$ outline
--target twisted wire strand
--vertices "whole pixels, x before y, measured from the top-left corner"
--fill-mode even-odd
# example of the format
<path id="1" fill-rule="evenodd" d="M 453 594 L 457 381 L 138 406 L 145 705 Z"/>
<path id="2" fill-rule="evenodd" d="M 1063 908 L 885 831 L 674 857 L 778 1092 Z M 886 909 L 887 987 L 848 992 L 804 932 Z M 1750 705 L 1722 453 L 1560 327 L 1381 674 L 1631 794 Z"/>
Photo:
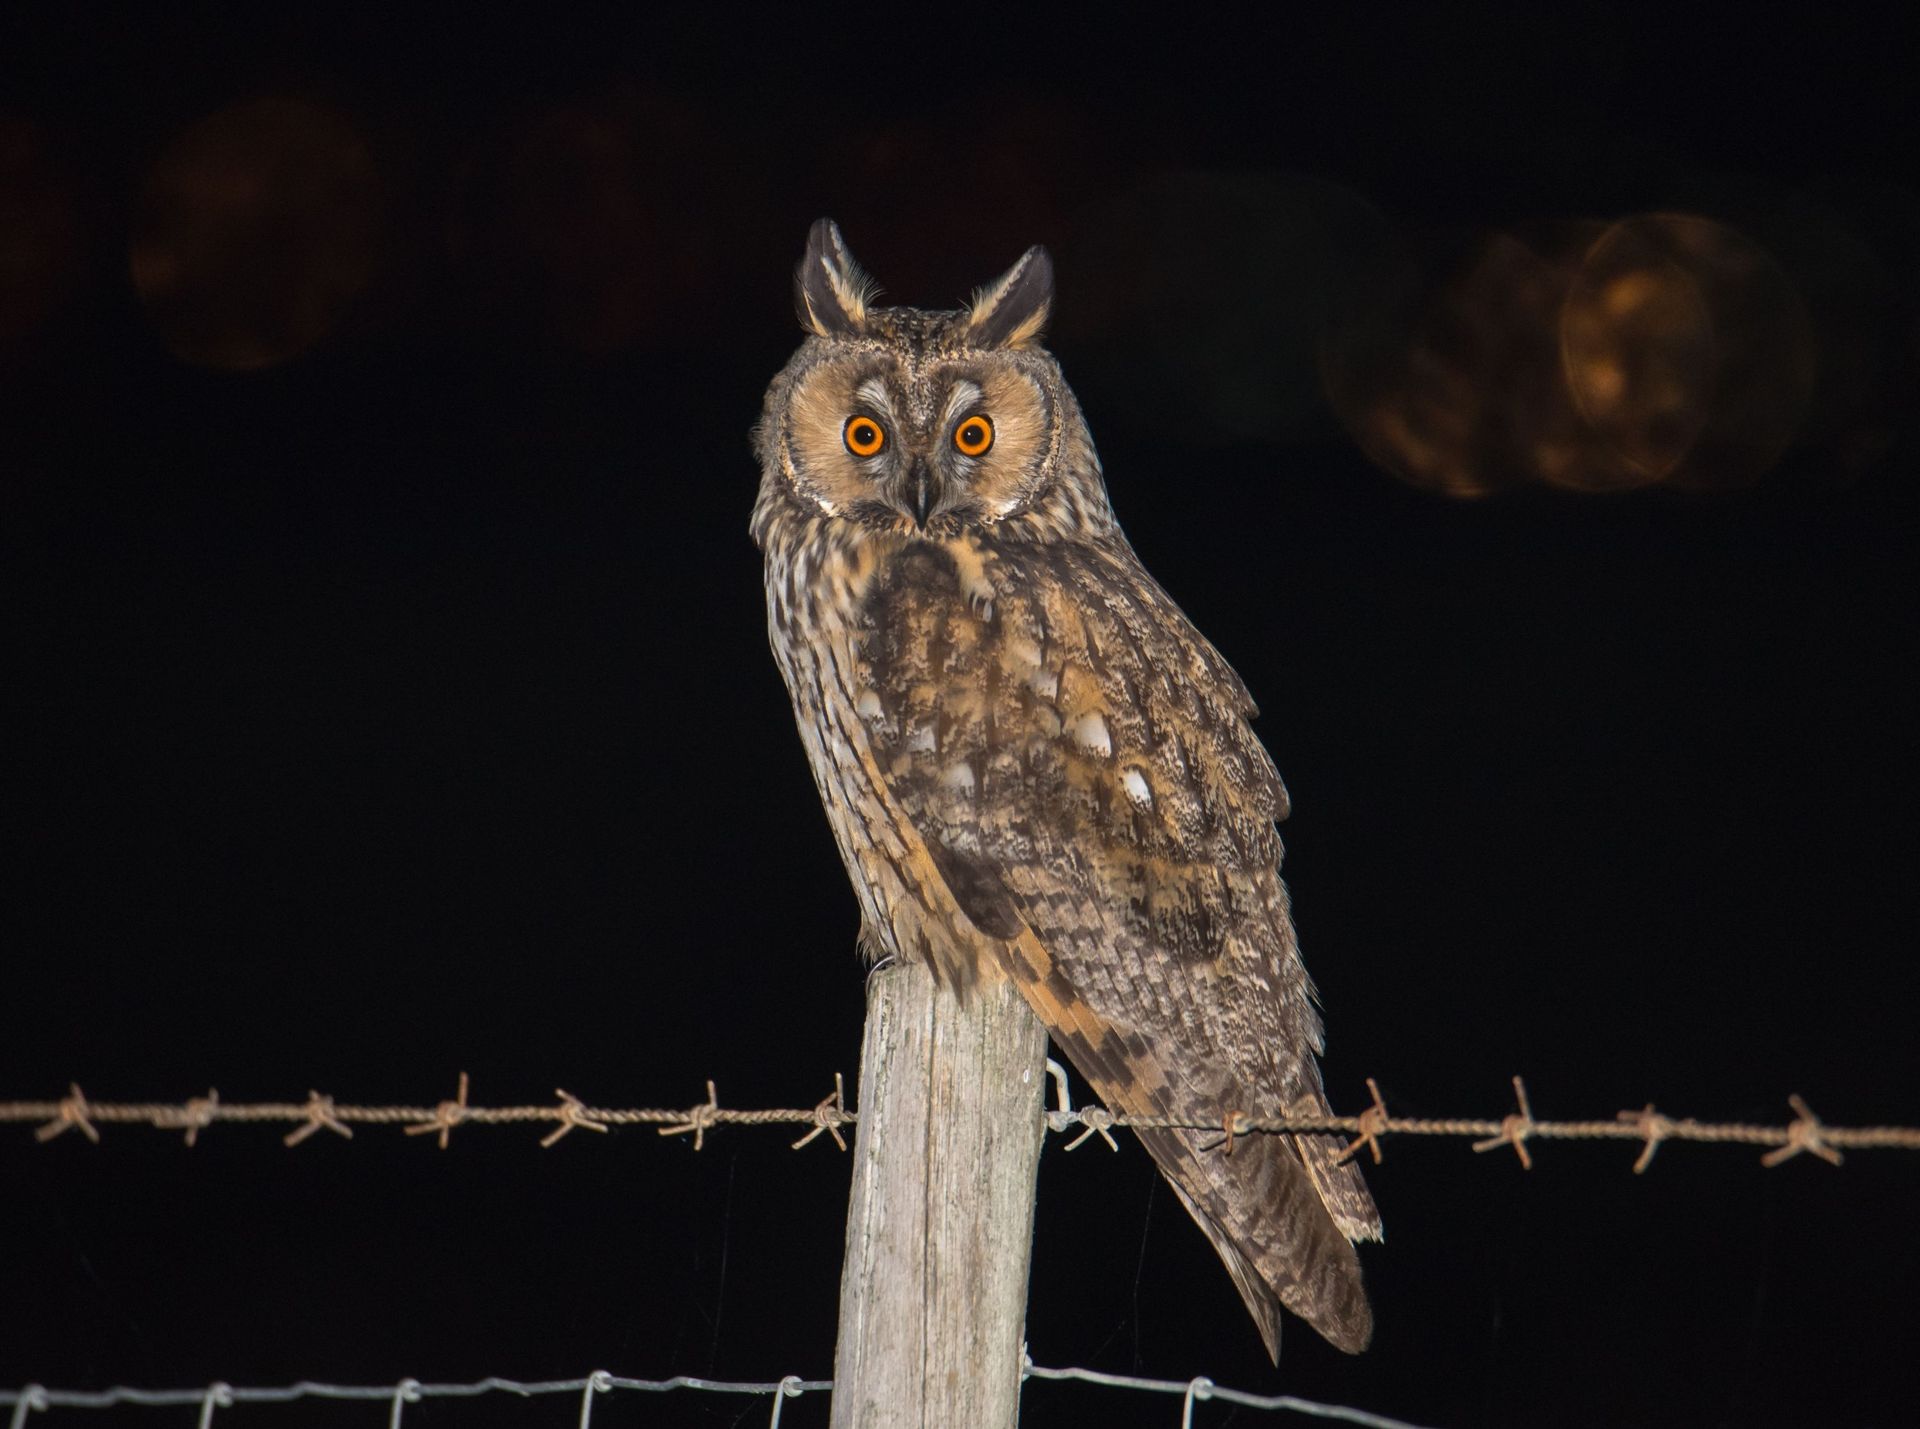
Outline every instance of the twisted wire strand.
<path id="1" fill-rule="evenodd" d="M 72 1130 L 97 1143 L 100 1126 L 131 1124 L 185 1132 L 188 1143 L 215 1124 L 292 1124 L 284 1142 L 296 1146 L 321 1130 L 349 1140 L 355 1125 L 400 1126 L 410 1135 L 436 1133 L 443 1148 L 457 1126 L 551 1124 L 541 1144 L 549 1147 L 574 1131 L 652 1125 L 664 1136 L 691 1135 L 696 1150 L 716 1126 L 808 1126 L 796 1149 L 825 1134 L 845 1149 L 842 1129 L 858 1122 L 857 1112 L 846 1107 L 842 1078 L 835 1076 L 835 1090 L 811 1108 L 740 1109 L 721 1106 L 711 1080 L 706 1102 L 679 1108 L 598 1107 L 559 1089 L 549 1105 L 482 1106 L 468 1102 L 468 1078 L 461 1074 L 458 1097 L 429 1106 L 344 1103 L 313 1090 L 305 1101 L 223 1102 L 216 1091 L 179 1103 L 94 1101 L 73 1084 L 64 1099 L 0 1101 L 0 1123 L 37 1124 L 35 1139 L 46 1143 Z M 1211 1122 L 1176 1116 L 1129 1116 L 1094 1106 L 1072 1106 L 1063 1067 L 1050 1061 L 1058 1102 L 1045 1116 L 1055 1133 L 1077 1132 L 1069 1151 L 1096 1134 L 1112 1145 L 1115 1127 L 1220 1132 L 1229 1148 L 1234 1137 L 1255 1133 L 1335 1133 L 1355 1137 L 1346 1154 L 1382 1159 L 1381 1139 L 1392 1135 L 1472 1139 L 1477 1152 L 1509 1147 L 1530 1167 L 1529 1143 L 1546 1140 L 1609 1140 L 1642 1143 L 1635 1170 L 1644 1172 L 1659 1146 L 1672 1141 L 1768 1147 L 1762 1164 L 1775 1165 L 1805 1151 L 1838 1166 L 1844 1151 L 1867 1149 L 1920 1150 L 1920 1126 L 1837 1126 L 1821 1121 L 1797 1094 L 1788 1098 L 1795 1117 L 1784 1125 L 1724 1123 L 1666 1116 L 1650 1105 L 1606 1119 L 1560 1120 L 1534 1118 L 1522 1079 L 1512 1079 L 1517 1110 L 1499 1118 L 1433 1118 L 1392 1116 L 1372 1078 L 1373 1105 L 1356 1115 L 1264 1115 L 1228 1108 Z"/>

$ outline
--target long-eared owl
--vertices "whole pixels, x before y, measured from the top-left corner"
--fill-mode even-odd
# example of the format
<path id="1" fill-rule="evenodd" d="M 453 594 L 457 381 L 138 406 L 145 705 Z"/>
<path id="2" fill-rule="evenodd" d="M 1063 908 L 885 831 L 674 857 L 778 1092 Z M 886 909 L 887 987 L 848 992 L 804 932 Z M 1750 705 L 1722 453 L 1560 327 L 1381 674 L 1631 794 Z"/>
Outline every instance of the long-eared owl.
<path id="1" fill-rule="evenodd" d="M 980 979 L 1011 978 L 1081 1074 L 1116 1111 L 1217 1127 L 1234 1111 L 1326 1114 L 1317 1060 L 1324 1038 L 1278 870 L 1287 792 L 1248 723 L 1256 709 L 1242 681 L 1142 567 L 1114 518 L 1088 428 L 1055 360 L 1038 342 L 1053 300 L 1051 260 L 1036 247 L 959 312 L 880 307 L 832 222 L 815 224 L 797 274 L 797 306 L 807 337 L 768 391 L 755 443 L 763 472 L 751 530 L 764 555 L 771 641 L 861 914 L 868 953 L 924 962 L 961 996 Z M 1277 1362 L 1283 1304 L 1343 1351 L 1362 1350 L 1372 1330 L 1353 1240 L 1378 1239 L 1381 1223 L 1363 1181 L 1332 1136 L 1142 1130 L 1140 1138 L 1223 1260 Z"/>

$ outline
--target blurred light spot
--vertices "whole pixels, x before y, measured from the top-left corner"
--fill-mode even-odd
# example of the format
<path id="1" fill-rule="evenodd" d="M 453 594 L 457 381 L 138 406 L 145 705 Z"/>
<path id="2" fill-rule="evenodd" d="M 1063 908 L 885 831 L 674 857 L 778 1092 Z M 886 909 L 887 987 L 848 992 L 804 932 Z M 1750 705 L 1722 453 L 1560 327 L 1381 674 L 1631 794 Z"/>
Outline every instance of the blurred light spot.
<path id="1" fill-rule="evenodd" d="M 311 347 L 335 327 L 374 272 L 380 226 L 378 188 L 372 160 L 359 134 L 346 117 L 302 99 L 266 98 L 233 105 L 191 126 L 175 139 L 148 170 L 129 254 L 132 278 L 152 324 L 176 355 L 189 362 L 231 370 L 258 369 L 286 361 Z"/>
<path id="2" fill-rule="evenodd" d="M 0 115 L 0 344 L 13 345 L 40 327 L 72 292 L 80 271 L 84 246 L 75 188 L 65 169 L 52 158 L 46 133 L 30 120 Z"/>
<path id="3" fill-rule="evenodd" d="M 1750 482 L 1777 462 L 1801 424 L 1814 374 L 1812 330 L 1804 303 L 1780 267 L 1758 243 L 1724 225 L 1696 216 L 1666 214 L 1546 231 L 1531 245 L 1505 234 L 1483 239 L 1458 260 L 1426 271 L 1409 270 L 1329 340 L 1322 367 L 1329 401 L 1369 457 L 1411 485 L 1457 497 L 1479 497 L 1509 486 L 1534 482 L 1584 492 L 1623 491 L 1659 482 L 1702 491 Z"/>
<path id="4" fill-rule="evenodd" d="M 1636 471 L 1691 489 L 1719 489 L 1748 483 L 1772 467 L 1788 447 L 1805 416 L 1815 372 L 1812 328 L 1804 303 L 1776 261 L 1755 241 L 1725 225 L 1694 215 L 1662 214 L 1635 217 L 1613 225 L 1592 245 L 1571 285 L 1561 316 L 1561 342 L 1568 385 L 1592 432 Z"/>
<path id="5" fill-rule="evenodd" d="M 1323 352 L 1322 370 L 1328 399 L 1363 449 L 1378 464 L 1413 486 L 1458 498 L 1478 498 L 1512 485 L 1540 481 L 1587 490 L 1617 489 L 1649 480 L 1592 438 L 1563 381 L 1555 329 L 1574 266 L 1564 239 L 1550 246 L 1551 257 L 1509 235 L 1492 235 L 1434 273 L 1408 271 L 1396 286 L 1380 290 L 1373 306 L 1332 334 Z M 1629 372 L 1597 361 L 1589 375 L 1596 393 L 1627 391 Z"/>
<path id="6" fill-rule="evenodd" d="M 1096 385 L 1123 397 L 1124 419 L 1191 439 L 1234 441 L 1275 439 L 1295 432 L 1320 409 L 1318 357 L 1322 336 L 1371 285 L 1388 245 L 1386 222 L 1362 197 L 1336 184 L 1301 175 L 1178 173 L 1152 178 L 1091 219 L 1073 253 L 1072 327 L 1062 331 L 1062 342 L 1085 346 L 1073 358 Z"/>
<path id="7" fill-rule="evenodd" d="M 1705 424 L 1712 393 L 1715 363 L 1713 326 L 1695 283 L 1683 267 L 1619 240 L 1623 230 L 1617 225 L 1593 246 L 1571 284 L 1560 313 L 1561 351 L 1567 384 L 1579 411 L 1592 430 L 1632 471 L 1649 480 L 1665 479 L 1687 457 Z M 1554 472 L 1541 472 L 1542 478 L 1563 485 Z"/>

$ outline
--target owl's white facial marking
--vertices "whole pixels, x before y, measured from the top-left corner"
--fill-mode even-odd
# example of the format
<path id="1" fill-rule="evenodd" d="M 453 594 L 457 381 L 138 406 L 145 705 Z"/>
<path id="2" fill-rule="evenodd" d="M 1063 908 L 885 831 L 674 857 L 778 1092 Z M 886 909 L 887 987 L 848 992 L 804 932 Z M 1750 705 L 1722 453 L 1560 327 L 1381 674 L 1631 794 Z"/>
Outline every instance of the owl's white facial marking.
<path id="1" fill-rule="evenodd" d="M 941 424 L 943 428 L 952 426 L 961 414 L 979 406 L 984 399 L 983 389 L 977 384 L 966 378 L 959 378 L 951 384 L 943 410 Z"/>
<path id="2" fill-rule="evenodd" d="M 892 409 L 890 398 L 885 384 L 878 376 L 868 378 L 859 385 L 855 393 L 857 400 L 867 406 L 881 413 L 891 413 Z"/>

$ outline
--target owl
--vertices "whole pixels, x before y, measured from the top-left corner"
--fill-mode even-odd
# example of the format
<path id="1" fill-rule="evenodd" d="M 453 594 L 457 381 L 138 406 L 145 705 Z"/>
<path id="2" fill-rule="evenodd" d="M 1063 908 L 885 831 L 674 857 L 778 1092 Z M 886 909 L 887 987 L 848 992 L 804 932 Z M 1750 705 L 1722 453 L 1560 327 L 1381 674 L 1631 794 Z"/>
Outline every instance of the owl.
<path id="1" fill-rule="evenodd" d="M 1324 1038 L 1279 873 L 1287 791 L 1249 723 L 1257 711 L 1242 681 L 1141 565 L 1115 520 L 1090 434 L 1058 364 L 1039 342 L 1054 298 L 1051 259 L 1035 247 L 958 312 L 881 306 L 831 221 L 815 224 L 797 272 L 796 303 L 806 339 L 770 386 L 754 438 L 762 475 L 750 529 L 763 555 L 770 639 L 861 915 L 865 951 L 923 963 L 960 997 L 984 981 L 1010 977 L 1083 1077 L 1115 1111 L 1219 1128 L 1237 1111 L 1327 1114 L 1317 1061 Z M 1379 1238 L 1380 1220 L 1361 1177 L 1333 1137 L 1141 1129 L 1139 1138 L 1224 1262 L 1277 1363 L 1282 1305 L 1345 1352 L 1365 1348 L 1372 1324 L 1353 1241 Z"/>

